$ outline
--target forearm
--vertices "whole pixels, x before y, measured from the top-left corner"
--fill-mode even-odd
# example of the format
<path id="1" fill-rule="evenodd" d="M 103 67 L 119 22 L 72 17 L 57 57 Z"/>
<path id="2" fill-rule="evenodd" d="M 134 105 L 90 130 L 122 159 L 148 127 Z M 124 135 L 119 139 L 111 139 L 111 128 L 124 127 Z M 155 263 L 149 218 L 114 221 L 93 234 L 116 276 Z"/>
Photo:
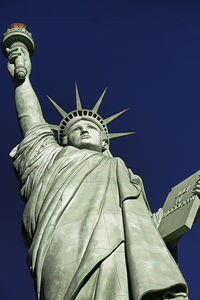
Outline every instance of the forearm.
<path id="1" fill-rule="evenodd" d="M 40 104 L 36 95 L 32 87 L 28 76 L 23 83 L 15 87 L 15 101 L 17 114 L 22 134 L 24 136 L 28 130 L 32 128 L 36 123 L 45 123 L 41 109 Z"/>

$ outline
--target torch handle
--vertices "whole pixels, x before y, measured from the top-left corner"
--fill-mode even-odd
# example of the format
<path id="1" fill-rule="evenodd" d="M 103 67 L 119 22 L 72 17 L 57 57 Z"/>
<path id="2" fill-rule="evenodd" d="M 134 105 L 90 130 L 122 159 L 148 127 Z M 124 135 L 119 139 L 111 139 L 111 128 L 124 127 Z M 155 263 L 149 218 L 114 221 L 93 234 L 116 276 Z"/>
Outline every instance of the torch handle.
<path id="1" fill-rule="evenodd" d="M 14 71 L 15 77 L 21 80 L 25 79 L 26 76 L 28 71 L 27 70 L 26 66 L 25 68 L 25 64 L 24 57 L 20 55 L 15 59 L 14 63 L 15 67 Z M 24 44 L 20 42 L 19 43 L 15 42 L 17 43 L 13 43 L 11 47 L 10 48 L 10 49 L 18 47 L 22 47 L 26 49 L 27 51 L 27 47 Z"/>

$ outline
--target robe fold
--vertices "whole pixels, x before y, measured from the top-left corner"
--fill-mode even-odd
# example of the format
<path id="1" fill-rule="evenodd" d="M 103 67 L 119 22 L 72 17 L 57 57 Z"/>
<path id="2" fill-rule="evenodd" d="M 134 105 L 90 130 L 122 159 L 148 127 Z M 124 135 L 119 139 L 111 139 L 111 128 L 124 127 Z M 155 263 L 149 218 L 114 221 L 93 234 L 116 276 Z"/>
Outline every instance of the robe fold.
<path id="1" fill-rule="evenodd" d="M 99 152 L 83 149 L 81 150 L 71 146 L 63 147 L 57 144 L 52 132 L 47 125 L 37 125 L 29 131 L 24 139 L 11 153 L 17 175 L 21 184 L 20 194 L 26 205 L 24 210 L 22 226 L 25 243 L 29 249 L 27 261 L 29 269 L 34 279 L 36 292 L 38 300 L 119 300 L 162 299 L 157 297 L 159 292 L 168 289 L 187 292 L 187 287 L 177 265 L 170 254 L 152 220 L 152 216 L 145 196 L 141 179 L 129 170 L 121 159 L 108 157 Z"/>

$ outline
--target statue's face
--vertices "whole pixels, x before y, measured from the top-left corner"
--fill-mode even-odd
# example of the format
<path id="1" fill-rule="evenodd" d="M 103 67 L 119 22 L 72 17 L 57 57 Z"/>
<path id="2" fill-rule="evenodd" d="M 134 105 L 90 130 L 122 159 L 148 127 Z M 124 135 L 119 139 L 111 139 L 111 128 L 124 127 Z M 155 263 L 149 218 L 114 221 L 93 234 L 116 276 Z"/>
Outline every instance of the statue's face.
<path id="1" fill-rule="evenodd" d="M 68 138 L 67 144 L 76 147 L 80 149 L 85 149 L 94 150 L 100 152 L 102 152 L 102 147 L 103 143 L 102 138 L 102 134 L 101 130 L 97 125 L 90 121 L 86 120 L 81 120 L 79 121 L 78 121 L 70 127 L 67 131 L 67 140 Z"/>

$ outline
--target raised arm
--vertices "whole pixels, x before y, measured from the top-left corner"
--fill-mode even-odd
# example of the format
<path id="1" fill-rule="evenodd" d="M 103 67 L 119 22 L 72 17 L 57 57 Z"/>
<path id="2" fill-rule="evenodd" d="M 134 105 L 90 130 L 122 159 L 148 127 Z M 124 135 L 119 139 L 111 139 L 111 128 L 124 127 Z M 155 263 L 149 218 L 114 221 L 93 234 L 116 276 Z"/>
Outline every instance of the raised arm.
<path id="1" fill-rule="evenodd" d="M 31 70 L 31 63 L 29 53 L 24 48 L 18 47 L 11 50 L 7 49 L 8 54 L 9 52 L 8 63 L 8 70 L 14 84 L 15 90 L 15 102 L 17 115 L 19 122 L 22 134 L 24 136 L 28 130 L 32 128 L 36 124 L 41 123 L 45 123 L 39 101 L 31 85 L 29 78 Z M 23 56 L 24 60 L 24 64 L 28 72 L 24 80 L 20 80 L 16 78 L 14 71 L 14 64 L 16 60 L 17 60 L 19 56 Z"/>

